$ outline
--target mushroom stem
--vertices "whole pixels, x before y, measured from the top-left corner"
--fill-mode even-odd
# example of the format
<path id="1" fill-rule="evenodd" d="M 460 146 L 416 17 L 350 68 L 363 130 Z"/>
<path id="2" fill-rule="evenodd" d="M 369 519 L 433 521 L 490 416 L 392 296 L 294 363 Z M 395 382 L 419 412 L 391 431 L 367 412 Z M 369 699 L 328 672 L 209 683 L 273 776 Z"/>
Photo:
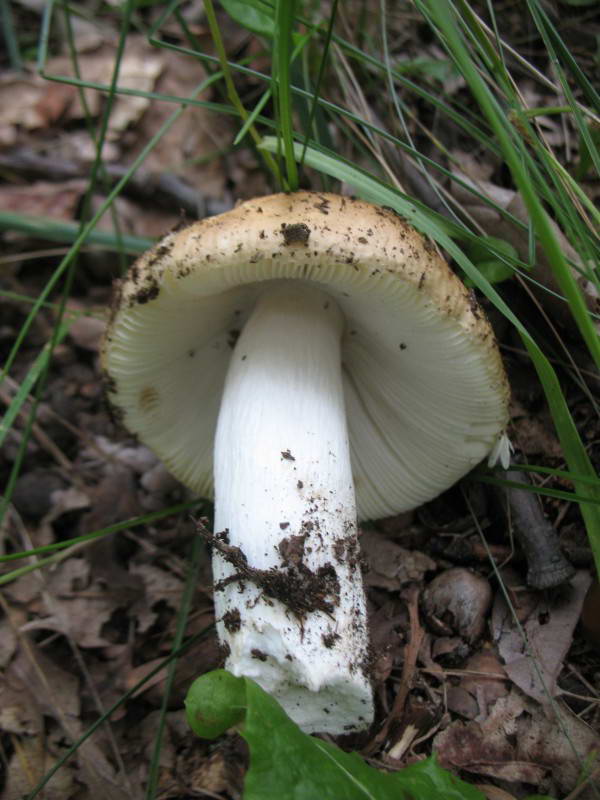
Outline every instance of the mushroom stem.
<path id="1" fill-rule="evenodd" d="M 343 733 L 366 728 L 373 716 L 372 693 L 368 675 L 368 628 L 357 541 L 357 521 L 344 402 L 340 349 L 344 320 L 336 302 L 318 288 L 281 280 L 266 287 L 241 333 L 231 359 L 220 410 L 215 443 L 215 544 L 213 560 L 217 630 L 228 654 L 226 667 L 235 674 L 249 676 L 279 700 L 289 715 L 307 732 Z"/>

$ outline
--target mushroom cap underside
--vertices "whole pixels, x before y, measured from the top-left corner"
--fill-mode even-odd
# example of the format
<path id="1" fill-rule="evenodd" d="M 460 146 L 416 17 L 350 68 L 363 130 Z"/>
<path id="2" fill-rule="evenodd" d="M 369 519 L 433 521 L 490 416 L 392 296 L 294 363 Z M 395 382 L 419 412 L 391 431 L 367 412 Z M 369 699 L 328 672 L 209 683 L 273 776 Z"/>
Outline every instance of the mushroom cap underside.
<path id="1" fill-rule="evenodd" d="M 352 463 L 359 518 L 377 518 L 416 507 L 450 486 L 491 451 L 507 424 L 508 385 L 491 327 L 475 300 L 428 241 L 393 211 L 358 200 L 331 194 L 300 192 L 257 198 L 219 216 L 205 219 L 167 237 L 134 264 L 117 290 L 102 354 L 109 399 L 127 428 L 154 450 L 178 479 L 204 497 L 212 494 L 213 443 L 222 392 L 235 341 L 258 297 L 270 281 L 302 280 L 323 290 L 337 302 L 345 318 L 342 368 Z"/>

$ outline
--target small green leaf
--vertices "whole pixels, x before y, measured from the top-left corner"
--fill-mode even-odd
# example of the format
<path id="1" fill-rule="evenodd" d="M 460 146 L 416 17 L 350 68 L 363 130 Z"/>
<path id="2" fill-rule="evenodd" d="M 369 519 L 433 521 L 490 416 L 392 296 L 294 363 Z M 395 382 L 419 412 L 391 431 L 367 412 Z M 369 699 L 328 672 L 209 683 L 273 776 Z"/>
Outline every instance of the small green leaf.
<path id="1" fill-rule="evenodd" d="M 439 767 L 433 757 L 395 773 L 385 773 L 367 765 L 356 753 L 346 753 L 328 742 L 303 733 L 276 701 L 251 680 L 234 677 L 222 669 L 198 678 L 189 690 L 186 705 L 188 720 L 196 733 L 205 738 L 213 738 L 246 717 L 240 732 L 247 742 L 250 750 L 250 766 L 245 779 L 244 800 L 314 800 L 452 800 L 483 800 L 483 795 L 478 790 Z"/>
<path id="2" fill-rule="evenodd" d="M 394 65 L 394 70 L 401 74 L 406 74 L 420 76 L 426 79 L 431 77 L 441 83 L 458 74 L 452 62 L 448 59 L 432 59 L 425 56 L 417 56 L 416 58 L 404 61 L 401 61 Z"/>
<path id="3" fill-rule="evenodd" d="M 237 22 L 248 30 L 256 34 L 272 38 L 275 32 L 275 25 L 274 8 L 266 5 L 259 0 L 221 0 L 221 4 L 228 14 Z"/>
<path id="4" fill-rule="evenodd" d="M 514 270 L 513 270 L 503 262 L 496 260 L 490 260 L 476 264 L 477 267 L 487 280 L 492 284 L 501 282 L 510 278 L 514 275 Z"/>
<path id="5" fill-rule="evenodd" d="M 203 738 L 214 739 L 236 724 L 243 720 L 245 713 L 246 700 L 245 696 L 246 692 L 245 682 L 243 678 L 237 678 L 225 670 L 216 670 L 201 676 L 195 680 L 188 691 L 185 701 L 186 713 L 188 724 L 197 735 Z"/>
<path id="6" fill-rule="evenodd" d="M 507 279 L 513 276 L 514 271 L 506 262 L 494 256 L 497 254 L 505 256 L 509 259 L 518 259 L 518 254 L 515 248 L 505 240 L 490 236 L 483 236 L 469 242 L 465 247 L 466 254 L 488 281 L 493 284 Z M 466 278 L 465 283 L 470 286 L 475 285 Z"/>

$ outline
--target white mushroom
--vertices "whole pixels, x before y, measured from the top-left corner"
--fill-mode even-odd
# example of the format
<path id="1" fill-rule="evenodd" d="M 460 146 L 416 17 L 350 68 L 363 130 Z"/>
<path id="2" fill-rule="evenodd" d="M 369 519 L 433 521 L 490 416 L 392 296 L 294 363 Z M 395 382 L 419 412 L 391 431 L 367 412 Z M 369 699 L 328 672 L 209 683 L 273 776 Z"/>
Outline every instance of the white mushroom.
<path id="1" fill-rule="evenodd" d="M 171 471 L 198 494 L 215 497 L 215 535 L 212 540 L 217 630 L 228 652 L 226 665 L 234 674 L 249 676 L 274 695 L 303 730 L 339 733 L 365 728 L 373 718 L 367 622 L 357 543 L 357 519 L 384 517 L 417 506 L 444 490 L 497 447 L 507 421 L 507 382 L 492 331 L 476 301 L 424 239 L 391 210 L 337 195 L 300 192 L 256 199 L 169 236 L 134 265 L 118 291 L 103 351 L 110 400 L 127 426 L 162 458 Z"/>

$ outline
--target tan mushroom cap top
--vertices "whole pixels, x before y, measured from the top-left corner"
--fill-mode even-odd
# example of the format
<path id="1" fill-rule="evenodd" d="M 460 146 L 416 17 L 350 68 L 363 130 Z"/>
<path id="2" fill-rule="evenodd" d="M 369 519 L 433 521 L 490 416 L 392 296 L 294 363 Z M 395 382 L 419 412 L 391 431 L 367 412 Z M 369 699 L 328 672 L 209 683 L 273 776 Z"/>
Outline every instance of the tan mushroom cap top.
<path id="1" fill-rule="evenodd" d="M 173 474 L 201 496 L 211 496 L 213 442 L 222 390 L 235 341 L 266 281 L 297 279 L 321 288 L 337 301 L 347 321 L 342 345 L 344 389 L 359 518 L 379 518 L 417 506 L 445 490 L 490 452 L 507 424 L 508 385 L 493 333 L 477 302 L 427 241 L 392 210 L 333 194 L 300 192 L 255 198 L 220 216 L 205 219 L 167 237 L 135 263 L 118 288 L 102 354 L 110 401 L 126 426 L 161 457 Z"/>

